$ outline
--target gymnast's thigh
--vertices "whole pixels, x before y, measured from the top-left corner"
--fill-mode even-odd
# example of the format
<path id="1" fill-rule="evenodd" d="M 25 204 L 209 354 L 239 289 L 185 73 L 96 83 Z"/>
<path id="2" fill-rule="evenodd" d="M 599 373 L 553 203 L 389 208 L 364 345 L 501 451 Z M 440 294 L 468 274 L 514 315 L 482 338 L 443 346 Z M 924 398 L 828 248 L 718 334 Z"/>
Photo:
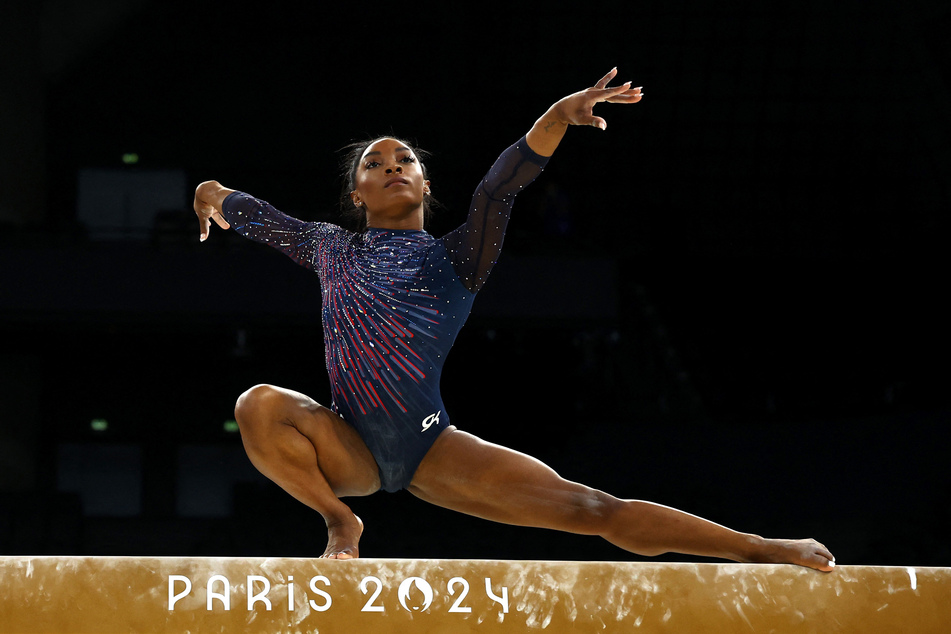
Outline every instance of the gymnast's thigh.
<path id="1" fill-rule="evenodd" d="M 408 491 L 425 501 L 447 508 L 497 522 L 562 530 L 585 534 L 595 534 L 613 498 L 599 491 L 562 478 L 552 469 L 540 461 L 523 453 L 486 441 L 450 426 L 439 437 L 416 471 Z"/>
<path id="2" fill-rule="evenodd" d="M 356 430 L 335 412 L 302 393 L 276 386 L 262 384 L 252 388 L 239 397 L 235 413 L 242 431 L 242 437 L 249 454 L 274 452 L 297 454 L 305 460 L 307 454 L 316 459 L 319 468 L 338 496 L 369 494 L 379 489 L 379 472 L 375 459 Z"/>

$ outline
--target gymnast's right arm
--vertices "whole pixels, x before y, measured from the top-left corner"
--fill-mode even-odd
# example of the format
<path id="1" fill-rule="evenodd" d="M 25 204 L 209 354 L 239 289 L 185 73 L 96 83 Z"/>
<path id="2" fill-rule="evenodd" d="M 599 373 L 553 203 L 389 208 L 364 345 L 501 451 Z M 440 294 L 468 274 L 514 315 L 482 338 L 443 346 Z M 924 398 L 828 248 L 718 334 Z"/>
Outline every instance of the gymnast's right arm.
<path id="1" fill-rule="evenodd" d="M 207 181 L 197 186 L 194 207 L 200 223 L 200 241 L 208 238 L 211 220 L 224 229 L 232 228 L 245 237 L 277 249 L 299 264 L 312 269 L 315 249 L 320 237 L 326 237 L 334 228 L 324 223 L 302 221 L 285 214 L 266 202 L 242 192 L 223 187 L 217 181 Z"/>

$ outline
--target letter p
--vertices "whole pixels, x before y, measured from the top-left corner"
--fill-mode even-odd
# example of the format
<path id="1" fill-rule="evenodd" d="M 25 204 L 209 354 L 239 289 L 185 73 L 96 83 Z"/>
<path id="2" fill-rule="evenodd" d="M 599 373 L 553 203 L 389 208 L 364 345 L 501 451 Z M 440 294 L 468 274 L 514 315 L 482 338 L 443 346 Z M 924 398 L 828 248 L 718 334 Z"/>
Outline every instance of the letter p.
<path id="1" fill-rule="evenodd" d="M 173 612 L 175 604 L 182 598 L 188 595 L 192 588 L 192 584 L 189 578 L 182 575 L 170 575 L 168 579 L 168 609 Z M 181 592 L 177 594 L 174 593 L 175 583 L 177 581 L 183 581 L 185 585 L 185 589 Z"/>

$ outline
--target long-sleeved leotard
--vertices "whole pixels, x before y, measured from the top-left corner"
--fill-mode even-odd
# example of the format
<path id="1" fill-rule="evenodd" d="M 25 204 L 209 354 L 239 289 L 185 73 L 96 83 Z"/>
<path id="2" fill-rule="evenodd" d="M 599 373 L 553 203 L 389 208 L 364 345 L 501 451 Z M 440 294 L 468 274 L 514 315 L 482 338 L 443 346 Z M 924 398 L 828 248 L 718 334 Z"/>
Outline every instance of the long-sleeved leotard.
<path id="1" fill-rule="evenodd" d="M 482 287 L 499 254 L 515 195 L 538 176 L 548 161 L 531 150 L 524 137 L 501 154 L 474 193 L 466 223 L 438 240 L 425 231 L 369 228 L 365 233 L 353 233 L 330 223 L 304 222 L 287 216 L 269 204 L 241 192 L 231 193 L 223 203 L 223 214 L 234 229 L 248 238 L 276 247 L 298 263 L 318 273 L 322 293 L 322 316 L 326 363 L 332 390 L 332 409 L 357 430 L 378 463 L 382 488 L 391 492 L 407 487 L 424 456 L 448 421 L 438 385 L 444 361 L 470 311 L 475 294 Z"/>

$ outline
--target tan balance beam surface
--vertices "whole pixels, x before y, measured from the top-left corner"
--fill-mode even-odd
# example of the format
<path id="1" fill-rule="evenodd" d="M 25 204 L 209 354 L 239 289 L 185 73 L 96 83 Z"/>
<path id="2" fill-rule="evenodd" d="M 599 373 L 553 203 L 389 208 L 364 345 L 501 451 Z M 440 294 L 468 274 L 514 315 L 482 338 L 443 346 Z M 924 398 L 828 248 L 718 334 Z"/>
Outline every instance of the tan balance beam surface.
<path id="1" fill-rule="evenodd" d="M 828 574 L 789 565 L 365 559 L 346 561 L 275 558 L 55 557 L 0 557 L 0 633 L 154 632 L 433 632 L 614 632 L 618 631 L 813 632 L 949 632 L 951 627 L 951 568 L 840 566 Z"/>

